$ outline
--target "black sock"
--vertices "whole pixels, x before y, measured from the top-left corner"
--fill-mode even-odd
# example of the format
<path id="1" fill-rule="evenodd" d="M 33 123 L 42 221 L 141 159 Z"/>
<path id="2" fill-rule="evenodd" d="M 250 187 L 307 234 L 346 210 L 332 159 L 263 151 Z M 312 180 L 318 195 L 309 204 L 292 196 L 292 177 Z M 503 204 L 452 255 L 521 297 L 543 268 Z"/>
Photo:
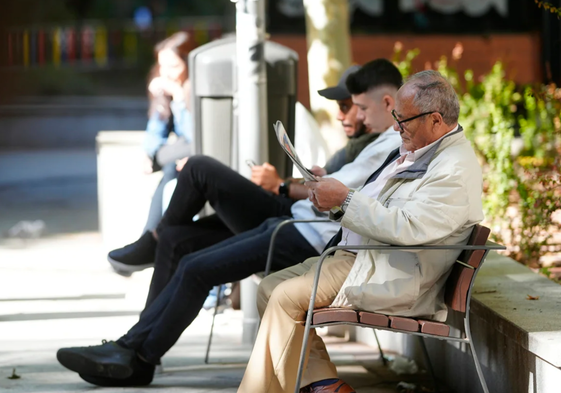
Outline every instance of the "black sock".
<path id="1" fill-rule="evenodd" d="M 330 385 L 334 383 L 340 379 L 335 378 L 333 379 L 326 379 L 315 382 L 310 384 L 309 386 L 314 387 L 325 386 Z"/>

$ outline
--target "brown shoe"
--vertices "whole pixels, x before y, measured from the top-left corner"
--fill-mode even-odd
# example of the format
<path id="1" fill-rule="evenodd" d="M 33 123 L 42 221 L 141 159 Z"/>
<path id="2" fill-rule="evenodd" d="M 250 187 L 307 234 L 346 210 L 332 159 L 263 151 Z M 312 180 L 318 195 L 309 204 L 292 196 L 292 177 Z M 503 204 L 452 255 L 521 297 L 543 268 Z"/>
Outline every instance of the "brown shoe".
<path id="1" fill-rule="evenodd" d="M 329 385 L 319 386 L 313 387 L 309 385 L 301 389 L 299 393 L 356 393 L 352 387 L 342 380 L 338 379 L 333 383 Z"/>

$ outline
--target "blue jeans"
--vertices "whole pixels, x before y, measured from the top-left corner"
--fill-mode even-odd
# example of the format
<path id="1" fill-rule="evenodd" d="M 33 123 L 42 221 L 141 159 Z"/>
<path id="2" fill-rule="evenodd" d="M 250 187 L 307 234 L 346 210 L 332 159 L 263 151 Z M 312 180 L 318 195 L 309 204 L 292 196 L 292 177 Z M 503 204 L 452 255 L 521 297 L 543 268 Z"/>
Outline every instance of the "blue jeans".
<path id="1" fill-rule="evenodd" d="M 212 246 L 185 256 L 181 260 L 171 280 L 154 300 L 142 313 L 138 322 L 118 342 L 127 347 L 135 350 L 150 363 L 157 364 L 162 356 L 173 346 L 183 332 L 197 316 L 209 292 L 213 286 L 241 280 L 255 273 L 264 271 L 272 232 L 281 221 L 290 217 L 271 217 L 257 227 L 232 237 Z M 277 236 L 277 245 L 273 258 L 273 270 L 279 270 L 299 263 L 310 257 L 319 255 L 316 251 L 298 231 L 294 226 L 285 226 Z"/>
<path id="2" fill-rule="evenodd" d="M 144 229 L 142 233 L 154 230 L 158 225 L 162 217 L 163 194 L 165 185 L 170 181 L 176 178 L 178 174 L 175 162 L 173 162 L 166 165 L 162 168 L 163 176 L 154 193 L 151 202 L 148 215 L 147 221 Z"/>

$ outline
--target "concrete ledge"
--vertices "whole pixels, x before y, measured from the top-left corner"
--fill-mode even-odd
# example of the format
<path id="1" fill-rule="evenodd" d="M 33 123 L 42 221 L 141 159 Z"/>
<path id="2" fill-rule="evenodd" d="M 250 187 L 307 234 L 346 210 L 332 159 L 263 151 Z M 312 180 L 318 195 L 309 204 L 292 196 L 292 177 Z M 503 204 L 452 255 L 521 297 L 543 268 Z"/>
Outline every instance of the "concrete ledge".
<path id="1" fill-rule="evenodd" d="M 490 253 L 477 277 L 471 304 L 471 326 L 474 343 L 490 393 L 558 393 L 561 374 L 561 286 L 533 272 L 528 268 L 507 257 L 494 253 Z M 426 341 L 434 368 L 439 378 L 455 393 L 473 393 L 482 392 L 469 346 L 432 339 Z M 423 367 L 423 359 L 416 337 L 380 331 L 378 333 L 383 349 L 396 352 L 415 359 Z M 357 340 L 376 346 L 372 331 L 368 329 L 359 329 L 356 333 Z M 448 322 L 457 327 L 455 334 L 459 334 L 464 321 L 461 314 L 453 312 L 449 314 Z M 540 298 L 536 300 L 529 300 L 528 295 Z"/>
<path id="2" fill-rule="evenodd" d="M 108 251 L 135 241 L 142 233 L 148 214 L 150 203 L 155 190 L 162 176 L 161 171 L 148 175 L 144 173 L 146 154 L 142 146 L 145 135 L 145 131 L 98 131 L 96 138 L 98 186 L 99 220 L 104 249 Z"/>
<path id="3" fill-rule="evenodd" d="M 534 273 L 528 268 L 504 256 L 492 252 L 487 259 L 476 280 L 472 302 L 472 312 L 494 326 L 497 331 L 506 336 L 530 352 L 557 367 L 561 367 L 561 286 L 544 277 Z M 536 300 L 529 300 L 527 296 L 540 297 Z"/>

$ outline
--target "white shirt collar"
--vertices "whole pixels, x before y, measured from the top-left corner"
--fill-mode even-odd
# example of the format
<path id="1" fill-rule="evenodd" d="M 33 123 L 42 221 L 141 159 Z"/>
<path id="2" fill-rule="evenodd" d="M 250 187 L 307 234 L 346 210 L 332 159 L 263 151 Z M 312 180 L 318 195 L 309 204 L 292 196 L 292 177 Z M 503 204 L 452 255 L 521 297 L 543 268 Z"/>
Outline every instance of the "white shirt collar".
<path id="1" fill-rule="evenodd" d="M 411 152 L 404 148 L 403 143 L 400 147 L 400 156 L 408 155 L 407 161 L 415 161 L 421 157 L 435 144 L 444 138 L 448 135 L 458 130 L 460 124 L 456 124 L 454 128 L 442 136 L 442 137 L 428 145 L 421 148 L 415 151 Z"/>

